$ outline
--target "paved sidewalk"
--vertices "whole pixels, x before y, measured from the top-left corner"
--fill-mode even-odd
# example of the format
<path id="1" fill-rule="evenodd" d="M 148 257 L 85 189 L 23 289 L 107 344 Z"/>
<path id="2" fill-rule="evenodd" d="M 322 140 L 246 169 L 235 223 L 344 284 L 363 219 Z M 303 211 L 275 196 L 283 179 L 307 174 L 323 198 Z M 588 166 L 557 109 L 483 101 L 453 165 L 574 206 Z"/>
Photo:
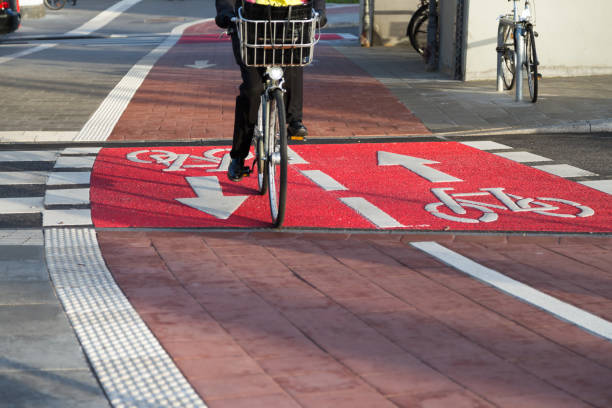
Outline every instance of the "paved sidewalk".
<path id="1" fill-rule="evenodd" d="M 530 305 L 471 278 L 411 246 L 414 241 L 434 241 L 546 293 L 610 320 L 612 311 L 610 269 L 610 238 L 534 237 L 527 240 L 519 236 L 493 235 L 477 237 L 447 234 L 332 234 L 257 232 L 98 231 L 98 236 L 108 267 L 130 301 L 208 407 L 366 407 L 566 407 L 609 406 L 612 402 L 609 379 L 612 374 L 612 344 Z"/>

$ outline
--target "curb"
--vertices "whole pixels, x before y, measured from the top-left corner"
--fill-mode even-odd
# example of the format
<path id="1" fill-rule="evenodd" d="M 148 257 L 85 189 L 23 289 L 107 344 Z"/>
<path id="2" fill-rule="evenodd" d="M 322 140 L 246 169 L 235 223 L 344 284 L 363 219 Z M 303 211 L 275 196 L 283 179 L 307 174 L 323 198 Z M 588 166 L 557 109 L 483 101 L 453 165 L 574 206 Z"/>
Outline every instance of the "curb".
<path id="1" fill-rule="evenodd" d="M 526 135 L 549 134 L 585 134 L 608 133 L 612 133 L 612 119 L 596 119 L 594 120 L 584 120 L 572 122 L 528 128 L 504 128 L 482 129 L 469 130 L 446 132 L 434 132 L 433 135 L 438 136 L 470 136 L 489 135 L 493 136 L 500 135 Z"/>

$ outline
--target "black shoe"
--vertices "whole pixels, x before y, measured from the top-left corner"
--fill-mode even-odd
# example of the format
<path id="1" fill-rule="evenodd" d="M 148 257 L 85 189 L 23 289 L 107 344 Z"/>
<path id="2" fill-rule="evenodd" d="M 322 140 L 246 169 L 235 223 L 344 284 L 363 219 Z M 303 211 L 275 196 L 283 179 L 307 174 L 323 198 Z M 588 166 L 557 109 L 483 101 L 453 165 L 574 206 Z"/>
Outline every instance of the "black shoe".
<path id="1" fill-rule="evenodd" d="M 296 136 L 300 138 L 306 137 L 308 134 L 307 128 L 303 125 L 302 121 L 294 121 L 289 124 L 288 129 L 288 134 L 291 138 L 292 137 Z"/>
<path id="2" fill-rule="evenodd" d="M 232 181 L 239 181 L 246 173 L 248 176 L 248 168 L 244 168 L 244 159 L 237 159 L 233 158 L 229 166 L 227 174 L 228 178 Z"/>

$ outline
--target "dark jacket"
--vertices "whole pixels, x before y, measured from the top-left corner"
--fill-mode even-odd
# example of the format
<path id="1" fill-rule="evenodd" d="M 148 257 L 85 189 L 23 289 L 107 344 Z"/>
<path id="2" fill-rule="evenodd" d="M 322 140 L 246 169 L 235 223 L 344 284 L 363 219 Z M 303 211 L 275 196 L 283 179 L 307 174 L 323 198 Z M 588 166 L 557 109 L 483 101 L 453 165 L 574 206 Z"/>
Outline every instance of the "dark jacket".
<path id="1" fill-rule="evenodd" d="M 240 6 L 242 6 L 243 0 L 215 0 L 217 14 L 215 21 L 218 26 L 222 28 L 228 28 L 231 23 L 231 18 L 237 15 L 237 11 Z M 325 0 L 313 0 L 313 8 L 321 14 L 321 26 L 324 26 L 326 21 L 325 6 Z"/>

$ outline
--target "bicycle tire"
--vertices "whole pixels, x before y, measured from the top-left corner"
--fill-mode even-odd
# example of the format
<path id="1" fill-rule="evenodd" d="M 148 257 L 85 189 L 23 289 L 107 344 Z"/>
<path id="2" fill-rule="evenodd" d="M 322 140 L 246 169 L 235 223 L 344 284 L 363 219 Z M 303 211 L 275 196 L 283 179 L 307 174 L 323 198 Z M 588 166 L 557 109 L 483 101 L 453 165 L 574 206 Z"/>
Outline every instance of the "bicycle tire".
<path id="1" fill-rule="evenodd" d="M 428 13 L 421 15 L 419 19 L 415 24 L 413 32 L 411 34 L 410 41 L 414 49 L 421 55 L 423 55 L 427 46 L 428 34 L 428 24 L 429 14 Z"/>
<path id="2" fill-rule="evenodd" d="M 264 130 L 267 122 L 266 113 L 268 111 L 269 105 L 264 95 L 262 93 L 258 115 L 258 122 L 256 126 L 254 138 L 255 164 L 257 171 L 258 190 L 260 195 L 266 194 L 267 190 L 267 183 L 268 173 L 265 161 L 266 156 L 265 151 Z"/>
<path id="3" fill-rule="evenodd" d="M 266 159 L 268 175 L 268 192 L 272 221 L 275 228 L 280 228 L 284 222 L 287 191 L 288 156 L 287 147 L 287 127 L 282 90 L 276 88 L 272 93 L 270 100 L 269 119 L 268 126 L 267 155 Z"/>
<path id="4" fill-rule="evenodd" d="M 514 87 L 515 79 L 515 50 L 516 50 L 513 32 L 513 28 L 507 25 L 503 25 L 503 40 L 502 51 L 500 54 L 502 70 L 501 69 L 502 78 L 505 90 L 510 90 Z"/>
<path id="5" fill-rule="evenodd" d="M 410 39 L 413 35 L 414 31 L 414 27 L 416 23 L 424 13 L 428 13 L 429 5 L 428 3 L 419 7 L 412 16 L 407 27 L 406 34 L 406 36 Z"/>
<path id="6" fill-rule="evenodd" d="M 524 63 L 526 71 L 530 95 L 532 104 L 536 102 L 538 98 L 538 63 L 535 42 L 535 36 L 532 25 L 528 24 L 526 28 L 525 41 L 526 58 Z"/>
<path id="7" fill-rule="evenodd" d="M 66 0 L 43 0 L 44 6 L 51 10 L 59 10 L 63 8 L 66 4 Z"/>

